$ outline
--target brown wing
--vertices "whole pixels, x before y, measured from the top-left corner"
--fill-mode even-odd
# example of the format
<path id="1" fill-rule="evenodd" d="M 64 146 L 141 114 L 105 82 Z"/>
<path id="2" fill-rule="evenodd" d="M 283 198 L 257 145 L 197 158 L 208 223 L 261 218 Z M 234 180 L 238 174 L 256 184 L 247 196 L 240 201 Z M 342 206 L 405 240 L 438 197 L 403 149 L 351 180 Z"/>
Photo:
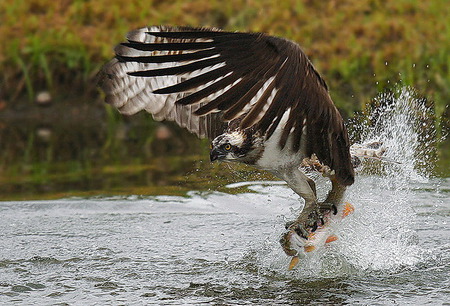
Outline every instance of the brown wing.
<path id="1" fill-rule="evenodd" d="M 293 152 L 300 150 L 301 139 L 306 128 L 306 156 L 316 154 L 320 161 L 334 170 L 339 181 L 346 186 L 353 183 L 354 175 L 350 160 L 348 136 L 342 118 L 331 100 L 325 83 L 297 44 L 287 40 L 257 33 L 233 33 L 212 29 L 149 27 L 130 32 L 127 36 L 128 42 L 118 45 L 115 50 L 117 56 L 103 68 L 101 85 L 106 94 L 106 101 L 116 107 L 124 114 L 133 114 L 144 109 L 153 115 L 156 120 L 172 120 L 201 137 L 213 138 L 222 133 L 225 127 L 224 123 L 241 117 L 240 128 L 253 127 L 268 138 L 278 129 L 283 129 L 279 145 L 284 148 L 288 139 L 292 139 Z M 287 121 L 281 123 L 281 119 L 286 112 L 290 112 Z"/>

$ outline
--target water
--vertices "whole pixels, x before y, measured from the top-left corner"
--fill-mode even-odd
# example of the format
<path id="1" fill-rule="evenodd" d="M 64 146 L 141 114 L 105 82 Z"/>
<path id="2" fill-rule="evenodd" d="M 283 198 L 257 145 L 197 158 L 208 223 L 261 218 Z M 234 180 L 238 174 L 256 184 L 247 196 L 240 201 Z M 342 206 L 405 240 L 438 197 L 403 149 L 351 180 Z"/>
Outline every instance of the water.
<path id="1" fill-rule="evenodd" d="M 255 181 L 230 184 L 221 192 L 190 191 L 184 196 L 151 196 L 70 198 L 47 201 L 18 201 L 0 202 L 0 305 L 79 305 L 206 304 L 240 305 L 245 304 L 268 305 L 281 304 L 422 305 L 449 305 L 450 246 L 448 221 L 450 214 L 450 178 L 429 178 L 427 171 L 417 170 L 417 165 L 422 165 L 426 157 L 414 153 L 428 147 L 426 137 L 421 139 L 420 121 L 409 116 L 418 111 L 415 100 L 405 92 L 400 92 L 393 104 L 376 117 L 376 124 L 364 126 L 361 141 L 382 140 L 388 145 L 387 157 L 402 163 L 379 163 L 368 160 L 360 170 L 355 184 L 346 193 L 345 200 L 355 205 L 355 212 L 336 227 L 337 241 L 303 259 L 293 271 L 287 271 L 289 261 L 278 243 L 285 221 L 294 218 L 303 204 L 284 183 Z M 322 198 L 326 192 L 326 182 L 317 190 Z M 428 156 L 429 164 L 434 161 Z"/>
<path id="2" fill-rule="evenodd" d="M 347 218 L 338 231 L 339 240 L 299 265 L 294 271 L 287 271 L 288 260 L 277 243 L 279 234 L 283 231 L 283 218 L 292 216 L 291 208 L 299 205 L 297 199 L 286 185 L 252 183 L 247 187 L 257 192 L 234 195 L 214 192 L 208 194 L 192 192 L 188 197 L 175 197 L 80 199 L 27 202 L 1 202 L 0 207 L 2 221 L 0 225 L 0 305 L 23 304 L 32 305 L 79 304 L 196 304 L 200 303 L 243 304 L 349 303 L 354 304 L 448 304 L 450 263 L 448 218 L 450 214 L 450 179 L 442 179 L 413 184 L 410 189 L 398 193 L 384 190 L 378 177 L 365 177 L 357 181 L 354 192 L 349 192 L 349 197 L 356 208 L 355 214 Z M 355 190 L 369 186 L 372 193 L 361 196 Z"/>

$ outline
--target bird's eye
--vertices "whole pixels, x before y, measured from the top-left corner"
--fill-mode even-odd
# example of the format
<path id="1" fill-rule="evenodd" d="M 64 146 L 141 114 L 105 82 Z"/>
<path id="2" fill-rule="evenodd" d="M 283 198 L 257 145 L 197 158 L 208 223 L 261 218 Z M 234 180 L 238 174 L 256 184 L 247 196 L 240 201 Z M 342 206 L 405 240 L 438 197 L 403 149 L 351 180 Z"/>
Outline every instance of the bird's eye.
<path id="1" fill-rule="evenodd" d="M 225 150 L 227 151 L 231 150 L 232 146 L 229 144 L 225 144 L 224 147 Z"/>

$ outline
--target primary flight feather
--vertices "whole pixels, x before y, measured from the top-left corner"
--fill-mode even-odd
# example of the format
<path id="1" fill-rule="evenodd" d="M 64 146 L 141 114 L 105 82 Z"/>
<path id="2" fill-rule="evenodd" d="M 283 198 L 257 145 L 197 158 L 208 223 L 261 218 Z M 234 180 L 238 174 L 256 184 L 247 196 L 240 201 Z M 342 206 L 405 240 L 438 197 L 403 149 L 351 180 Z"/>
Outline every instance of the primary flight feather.
<path id="1" fill-rule="evenodd" d="M 315 229 L 322 219 L 324 211 L 333 210 L 339 205 L 346 186 L 351 185 L 355 178 L 349 150 L 349 140 L 343 120 L 331 99 L 326 83 L 315 69 L 297 43 L 288 40 L 259 33 L 224 32 L 218 29 L 158 26 L 142 28 L 128 33 L 126 42 L 119 44 L 115 49 L 116 57 L 105 65 L 101 72 L 101 86 L 106 95 L 106 102 L 116 107 L 123 114 L 131 115 L 143 110 L 152 114 L 154 119 L 174 121 L 200 137 L 212 139 L 211 160 L 218 160 L 242 162 L 270 172 L 282 179 L 298 194 L 305 199 L 305 206 L 299 217 L 288 226 L 288 232 L 283 236 L 282 243 L 287 254 L 294 255 L 295 251 L 290 244 L 292 235 L 307 236 L 308 230 Z M 325 203 L 318 203 L 314 182 L 298 167 L 305 158 L 316 158 L 327 170 L 333 186 Z"/>

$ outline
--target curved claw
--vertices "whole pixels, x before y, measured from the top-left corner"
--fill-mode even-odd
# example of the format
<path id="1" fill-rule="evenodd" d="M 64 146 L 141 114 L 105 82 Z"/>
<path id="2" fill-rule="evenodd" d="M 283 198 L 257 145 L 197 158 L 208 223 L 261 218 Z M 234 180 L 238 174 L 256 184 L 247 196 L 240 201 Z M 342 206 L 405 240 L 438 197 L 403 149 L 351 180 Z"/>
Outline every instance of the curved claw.
<path id="1" fill-rule="evenodd" d="M 332 203 L 323 202 L 319 204 L 320 210 L 323 214 L 327 214 L 326 213 L 331 211 L 334 214 L 332 215 L 336 215 L 338 212 L 337 206 L 333 203 Z"/>
<path id="2" fill-rule="evenodd" d="M 337 215 L 338 211 L 337 206 L 334 204 L 332 205 L 333 215 Z"/>
<path id="3" fill-rule="evenodd" d="M 309 233 L 305 228 L 305 227 L 299 224 L 298 224 L 293 227 L 293 228 L 296 233 L 301 237 L 305 239 L 307 239 L 309 235 Z"/>
<path id="4" fill-rule="evenodd" d="M 311 237 L 312 233 L 317 229 L 318 225 L 318 220 L 314 221 L 313 225 L 306 227 L 305 223 L 311 224 L 310 223 L 311 220 L 307 220 L 310 222 L 300 223 L 297 221 L 289 222 L 290 225 L 280 239 L 280 243 L 285 253 L 290 256 L 296 256 L 299 252 L 296 250 L 302 249 L 306 241 Z"/>
<path id="5" fill-rule="evenodd" d="M 318 222 L 316 221 L 313 226 L 311 230 L 313 232 L 315 232 L 317 230 L 318 226 Z M 323 219 L 321 218 L 322 221 Z M 323 225 L 323 221 L 322 222 Z"/>
<path id="6" fill-rule="evenodd" d="M 294 247 L 296 247 L 294 245 L 296 240 L 295 237 L 297 235 L 296 232 L 291 231 L 287 231 L 280 239 L 280 243 L 285 253 L 289 256 L 295 256 L 299 253 L 298 252 Z"/>
<path id="7" fill-rule="evenodd" d="M 324 215 L 321 211 L 321 206 L 316 205 L 312 209 L 308 209 L 307 212 L 303 212 L 300 217 L 296 220 L 285 224 L 286 232 L 281 236 L 280 242 L 286 254 L 290 256 L 295 256 L 298 252 L 297 250 L 303 249 L 305 243 L 319 227 L 325 225 Z M 331 207 L 331 203 L 329 206 Z"/>
<path id="8" fill-rule="evenodd" d="M 285 228 L 286 230 L 290 228 L 295 222 L 296 221 L 289 221 L 285 223 Z"/>

